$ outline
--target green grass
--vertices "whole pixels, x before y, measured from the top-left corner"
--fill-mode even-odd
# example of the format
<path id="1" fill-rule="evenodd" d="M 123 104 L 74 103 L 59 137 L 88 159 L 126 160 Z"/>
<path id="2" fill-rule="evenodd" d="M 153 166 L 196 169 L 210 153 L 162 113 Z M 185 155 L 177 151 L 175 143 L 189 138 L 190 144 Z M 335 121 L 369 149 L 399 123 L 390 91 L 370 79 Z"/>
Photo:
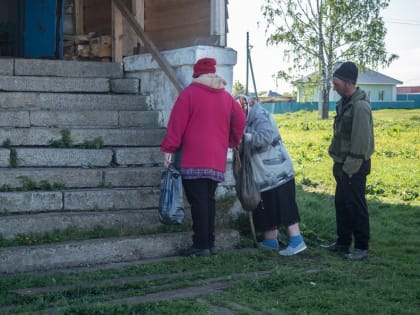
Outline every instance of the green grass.
<path id="1" fill-rule="evenodd" d="M 419 204 L 420 194 L 420 110 L 382 110 L 373 112 L 374 120 L 375 144 L 376 150 L 372 158 L 372 171 L 367 183 L 368 197 L 376 197 L 401 201 L 413 202 Z M 287 148 L 294 162 L 297 182 L 305 186 L 314 188 L 319 192 L 333 193 L 334 187 L 334 179 L 331 175 L 332 161 L 328 155 L 328 149 L 331 139 L 334 113 L 330 113 L 328 120 L 322 120 L 317 117 L 317 112 L 301 112 L 276 115 L 276 119 L 280 127 L 280 131 Z"/>
<path id="2" fill-rule="evenodd" d="M 70 148 L 93 149 L 100 149 L 104 147 L 104 142 L 102 138 L 98 137 L 92 140 L 86 140 L 82 143 L 79 145 L 74 145 L 73 143 L 73 139 L 71 138 L 71 134 L 70 130 L 66 129 L 64 129 L 60 131 L 60 132 L 63 138 L 54 140 L 52 138 L 49 142 L 50 147 L 57 148 Z M 9 145 L 10 147 L 10 141 L 11 140 L 7 139 L 3 146 Z M 9 142 L 6 141 L 9 140 Z"/>
<path id="3" fill-rule="evenodd" d="M 300 112 L 276 116 L 284 140 L 295 165 L 297 184 L 297 199 L 302 219 L 301 230 L 310 249 L 294 257 L 280 257 L 276 252 L 258 251 L 223 253 L 216 256 L 200 258 L 184 258 L 109 270 L 46 274 L 29 274 L 0 277 L 0 314 L 157 314 L 218 314 L 207 305 L 200 303 L 194 298 L 132 304 L 104 305 L 106 301 L 161 291 L 165 288 L 180 288 L 209 283 L 221 277 L 226 280 L 235 279 L 233 286 L 219 293 L 205 295 L 201 297 L 216 305 L 227 307 L 233 302 L 246 307 L 235 311 L 238 315 L 277 314 L 358 314 L 420 314 L 420 214 L 419 181 L 420 110 L 383 110 L 374 112 L 376 140 L 376 151 L 372 159 L 372 173 L 368 178 L 368 199 L 371 222 L 371 257 L 366 261 L 357 262 L 345 261 L 341 256 L 328 253 L 319 248 L 320 243 L 335 240 L 335 219 L 333 199 L 334 181 L 331 172 L 332 162 L 327 153 L 332 130 L 332 119 L 319 120 L 316 113 Z M 10 290 L 52 286 L 56 291 L 31 297 L 24 297 L 14 294 Z M 236 223 L 242 232 L 242 246 L 252 247 L 248 222 L 242 218 Z M 133 281 L 125 284 L 114 284 L 102 281 L 130 277 L 144 277 L 153 275 L 168 275 L 164 278 Z M 265 270 L 272 271 L 269 277 L 251 278 L 248 273 Z M 73 285 L 66 289 L 59 287 Z"/>

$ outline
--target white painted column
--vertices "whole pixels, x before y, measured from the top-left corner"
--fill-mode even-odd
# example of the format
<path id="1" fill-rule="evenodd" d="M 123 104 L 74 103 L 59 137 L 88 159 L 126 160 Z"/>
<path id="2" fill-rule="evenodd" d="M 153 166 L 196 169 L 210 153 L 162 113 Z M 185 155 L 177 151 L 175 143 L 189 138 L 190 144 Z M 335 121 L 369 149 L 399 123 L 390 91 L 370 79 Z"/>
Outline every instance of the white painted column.
<path id="1" fill-rule="evenodd" d="M 227 43 L 226 42 L 226 0 L 211 0 L 211 35 L 219 36 L 219 44 L 221 47 L 225 47 Z"/>
<path id="2" fill-rule="evenodd" d="M 177 91 L 169 79 L 161 69 L 150 53 L 137 55 L 128 56 L 123 59 L 125 76 L 132 77 L 140 79 L 140 89 L 141 93 L 151 95 L 152 109 L 162 110 L 165 124 L 166 124 L 169 113 L 178 95 Z M 191 46 L 162 52 L 162 54 L 174 70 L 176 75 L 184 86 L 191 84 L 193 70 L 193 66 L 197 60 L 206 57 L 211 57 L 216 59 L 217 63 L 216 68 L 217 74 L 227 81 L 226 91 L 232 92 L 233 76 L 233 68 L 236 64 L 237 60 L 237 52 L 230 48 L 225 48 L 209 46 Z"/>

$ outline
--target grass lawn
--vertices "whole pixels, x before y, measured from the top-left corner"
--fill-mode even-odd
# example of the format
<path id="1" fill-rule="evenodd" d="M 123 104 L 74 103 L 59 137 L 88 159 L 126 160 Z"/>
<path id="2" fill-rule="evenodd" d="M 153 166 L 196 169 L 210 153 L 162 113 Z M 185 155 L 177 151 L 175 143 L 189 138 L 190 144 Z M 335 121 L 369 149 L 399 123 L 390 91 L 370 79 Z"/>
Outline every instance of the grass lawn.
<path id="1" fill-rule="evenodd" d="M 150 293 L 209 284 L 219 281 L 230 282 L 230 286 L 222 291 L 201 296 L 209 303 L 234 310 L 234 314 L 247 315 L 264 314 L 391 314 L 420 314 L 420 110 L 382 110 L 374 112 L 376 151 L 372 159 L 372 172 L 368 179 L 368 200 L 371 222 L 371 256 L 368 260 L 357 262 L 345 261 L 341 256 L 325 252 L 318 245 L 335 240 L 335 217 L 333 200 L 334 182 L 332 175 L 332 162 L 327 152 L 331 137 L 333 112 L 327 120 L 319 120 L 316 113 L 300 112 L 276 115 L 283 139 L 294 162 L 296 176 L 298 202 L 302 219 L 301 228 L 309 249 L 294 257 L 280 257 L 276 252 L 256 250 L 240 252 L 222 253 L 216 256 L 200 258 L 184 258 L 109 270 L 50 274 L 6 276 L 0 278 L 0 314 L 220 314 L 205 303 L 200 302 L 196 297 L 133 303 L 124 302 L 118 299 L 142 296 Z M 243 234 L 241 245 L 245 247 L 253 247 L 246 219 L 236 222 Z M 20 295 L 13 291 L 24 288 L 50 288 L 44 292 L 33 295 Z M 269 276 L 252 276 L 268 270 Z M 125 282 L 112 282 L 116 279 L 129 279 Z"/>

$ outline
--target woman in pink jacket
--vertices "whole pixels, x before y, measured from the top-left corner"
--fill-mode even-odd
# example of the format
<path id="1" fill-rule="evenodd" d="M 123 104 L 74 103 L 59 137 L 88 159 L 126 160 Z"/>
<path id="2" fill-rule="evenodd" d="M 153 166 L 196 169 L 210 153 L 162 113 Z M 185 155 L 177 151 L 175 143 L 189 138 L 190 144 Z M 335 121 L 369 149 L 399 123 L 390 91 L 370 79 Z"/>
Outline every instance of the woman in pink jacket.
<path id="1" fill-rule="evenodd" d="M 215 239 L 215 194 L 218 183 L 224 181 L 224 177 L 228 147 L 236 147 L 241 140 L 245 124 L 245 116 L 237 102 L 224 88 L 227 82 L 216 74 L 216 60 L 212 58 L 202 58 L 195 63 L 192 83 L 181 92 L 174 105 L 170 115 L 166 134 L 161 144 L 161 150 L 164 154 L 164 166 L 168 167 L 173 161 L 175 151 L 180 150 L 180 170 L 187 199 L 190 204 L 193 224 L 192 246 L 182 253 L 187 256 L 207 256 L 214 253 Z"/>

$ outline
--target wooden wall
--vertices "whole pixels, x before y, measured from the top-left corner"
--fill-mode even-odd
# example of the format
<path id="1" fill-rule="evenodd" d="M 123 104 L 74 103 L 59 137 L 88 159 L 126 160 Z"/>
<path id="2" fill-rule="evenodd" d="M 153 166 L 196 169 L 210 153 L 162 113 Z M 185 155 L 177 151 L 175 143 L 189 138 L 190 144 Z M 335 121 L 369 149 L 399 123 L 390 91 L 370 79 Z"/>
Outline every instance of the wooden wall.
<path id="1" fill-rule="evenodd" d="M 135 15 L 140 24 L 144 27 L 145 32 L 159 50 L 166 50 L 198 45 L 225 46 L 225 41 L 218 35 L 212 35 L 211 24 L 212 14 L 212 0 L 123 0 L 126 5 Z M 86 34 L 90 32 L 96 32 L 104 34 L 113 34 L 114 60 L 119 61 L 124 56 L 147 52 L 141 45 L 140 41 L 119 12 L 112 5 L 112 0 L 75 0 L 75 29 L 77 34 Z"/>
<path id="2" fill-rule="evenodd" d="M 91 32 L 99 33 L 105 35 L 113 35 L 113 41 L 114 61 L 121 61 L 122 57 L 138 53 L 138 39 L 134 32 L 125 21 L 120 14 L 116 13 L 112 5 L 112 0 L 75 0 L 75 29 L 77 35 L 87 34 Z M 122 0 L 130 11 L 131 9 L 143 1 L 137 0 Z"/>
<path id="3" fill-rule="evenodd" d="M 83 33 L 86 34 L 90 32 L 99 32 L 105 34 L 112 34 L 112 29 L 111 0 L 83 0 Z"/>
<path id="4" fill-rule="evenodd" d="M 159 50 L 165 50 L 179 48 L 196 45 L 211 45 L 218 46 L 217 38 L 211 36 L 211 0 L 145 0 L 144 28 L 146 33 L 151 39 Z"/>

